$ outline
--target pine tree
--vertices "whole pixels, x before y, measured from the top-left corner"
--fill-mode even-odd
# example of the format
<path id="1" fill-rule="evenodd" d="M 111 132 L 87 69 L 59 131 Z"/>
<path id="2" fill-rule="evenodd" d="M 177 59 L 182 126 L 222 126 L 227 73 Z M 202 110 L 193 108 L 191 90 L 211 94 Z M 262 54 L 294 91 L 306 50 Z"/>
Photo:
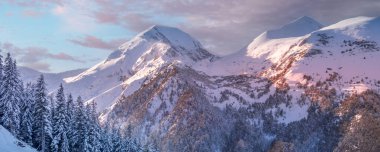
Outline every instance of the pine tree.
<path id="1" fill-rule="evenodd" d="M 136 140 L 132 140 L 130 141 L 130 145 L 131 147 L 130 152 L 141 152 L 142 151 L 142 147 L 138 144 Z"/>
<path id="2" fill-rule="evenodd" d="M 53 119 L 54 123 L 53 130 L 53 140 L 51 144 L 51 147 L 52 151 L 64 152 L 68 152 L 69 150 L 69 145 L 67 137 L 67 128 L 68 130 L 67 123 L 67 107 L 64 93 L 64 89 L 62 85 L 61 83 L 56 96 L 56 104 L 55 113 Z"/>
<path id="3" fill-rule="evenodd" d="M 69 94 L 67 98 L 67 128 L 67 136 L 69 144 L 69 151 L 73 151 L 74 150 L 75 140 L 74 142 L 75 130 L 75 116 L 76 106 L 74 102 L 73 98 L 71 94 Z"/>
<path id="4" fill-rule="evenodd" d="M 39 151 L 46 152 L 44 151 L 49 151 L 49 147 L 51 140 L 52 135 L 51 134 L 52 132 L 50 115 L 51 115 L 50 107 L 49 102 L 47 99 L 46 90 L 46 86 L 43 75 L 41 75 L 38 80 L 36 86 L 35 93 L 34 98 L 35 96 L 35 106 L 33 126 L 33 141 L 34 147 L 36 147 Z"/>
<path id="5" fill-rule="evenodd" d="M 2 50 L 0 48 L 0 92 L 2 92 L 2 88 L 1 85 L 2 87 L 3 75 L 3 56 L 1 54 Z M 2 112 L 0 110 L 0 118 L 2 116 Z M 0 97 L 1 99 L 1 95 Z"/>
<path id="6" fill-rule="evenodd" d="M 55 101 L 53 96 L 55 95 L 53 94 L 49 94 L 51 95 L 47 96 L 48 101 L 50 104 L 50 110 L 51 108 L 50 112 L 50 116 L 49 119 L 51 123 L 52 131 L 52 136 L 53 134 L 53 130 L 55 125 L 55 121 L 54 121 L 56 105 Z"/>
<path id="7" fill-rule="evenodd" d="M 76 133 L 75 134 L 73 140 L 74 138 L 75 144 L 73 152 L 74 151 L 78 151 L 85 152 L 88 145 L 87 130 L 87 125 L 86 110 L 84 106 L 83 102 L 80 96 L 77 99 L 76 104 L 77 106 L 75 114 L 75 123 L 74 125 Z"/>
<path id="8" fill-rule="evenodd" d="M 23 100 L 21 108 L 22 114 L 21 112 L 20 125 L 19 138 L 23 141 L 31 145 L 32 145 L 32 126 L 33 118 L 34 100 L 34 92 L 33 85 L 30 83 L 28 83 L 25 88 L 24 93 Z"/>
<path id="9" fill-rule="evenodd" d="M 101 130 L 97 117 L 96 108 L 96 104 L 93 100 L 87 107 L 87 117 L 89 118 L 88 121 L 88 139 L 89 143 L 90 151 L 95 152 L 99 152 L 100 150 L 101 145 L 100 141 L 101 137 Z"/>
<path id="10" fill-rule="evenodd" d="M 20 105 L 22 93 L 22 91 L 20 87 L 21 86 L 18 73 L 15 64 L 12 59 L 9 53 L 8 53 L 6 58 L 5 61 L 4 73 L 2 85 L 1 87 L 2 89 L 0 93 L 0 111 L 2 111 L 2 115 L 0 119 L 1 124 L 10 131 L 13 135 L 18 135 L 18 131 L 20 126 L 20 116 L 19 118 L 20 112 Z"/>
<path id="11" fill-rule="evenodd" d="M 130 125 L 128 125 L 125 131 L 123 132 L 125 133 L 119 133 L 123 138 L 122 137 L 123 146 L 123 150 L 127 152 L 138 152 L 143 150 L 141 146 L 138 143 L 136 139 L 132 138 L 132 126 Z"/>
<path id="12" fill-rule="evenodd" d="M 147 145 L 148 149 L 147 147 L 148 150 L 146 151 L 151 152 L 158 152 L 157 147 L 153 144 L 149 144 Z"/>
<path id="13" fill-rule="evenodd" d="M 112 138 L 110 131 L 110 127 L 109 124 L 106 124 L 105 128 L 102 129 L 101 140 L 102 145 L 101 150 L 103 152 L 112 152 L 113 147 Z"/>
<path id="14" fill-rule="evenodd" d="M 112 139 L 113 147 L 112 151 L 115 152 L 121 152 L 123 147 L 120 135 L 118 130 L 114 128 L 113 127 L 111 134 Z"/>
<path id="15" fill-rule="evenodd" d="M 2 89 L 3 75 L 3 56 L 1 54 L 2 50 L 0 48 L 0 92 L 1 94 L 3 87 Z M 1 108 L 0 110 L 0 118 L 1 118 L 3 114 L 2 113 Z M 0 108 L 1 106 L 1 101 L 0 103 Z M 0 97 L 1 99 L 1 95 L 0 93 Z"/>

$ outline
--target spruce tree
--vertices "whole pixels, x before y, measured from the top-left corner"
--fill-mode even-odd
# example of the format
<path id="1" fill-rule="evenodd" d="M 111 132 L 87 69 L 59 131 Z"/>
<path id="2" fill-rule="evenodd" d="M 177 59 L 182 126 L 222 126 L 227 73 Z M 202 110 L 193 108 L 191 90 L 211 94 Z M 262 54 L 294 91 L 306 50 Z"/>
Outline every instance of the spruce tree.
<path id="1" fill-rule="evenodd" d="M 28 83 L 25 88 L 24 93 L 23 100 L 21 108 L 22 114 L 21 112 L 20 125 L 19 138 L 23 141 L 31 145 L 32 145 L 32 122 L 34 121 L 33 119 L 34 99 L 34 92 L 33 85 L 30 83 Z"/>
<path id="2" fill-rule="evenodd" d="M 3 56 L 1 54 L 2 50 L 0 48 L 0 82 L 1 82 L 3 75 Z"/>
<path id="3" fill-rule="evenodd" d="M 101 151 L 104 152 L 112 152 L 113 147 L 112 138 L 110 130 L 110 128 L 109 124 L 106 124 L 105 128 L 102 129 L 101 143 L 102 143 Z"/>
<path id="4" fill-rule="evenodd" d="M 38 80 L 36 85 L 34 98 L 35 96 L 35 109 L 34 113 L 33 130 L 33 143 L 37 150 L 38 150 L 43 152 L 51 150 L 49 148 L 52 136 L 51 119 L 50 120 L 51 111 L 48 99 L 47 100 L 46 90 L 46 86 L 43 75 L 41 75 Z"/>
<path id="5" fill-rule="evenodd" d="M 53 139 L 51 145 L 52 152 L 53 151 L 64 152 L 68 152 L 69 150 L 69 145 L 67 137 L 67 128 L 68 130 L 67 123 L 67 108 L 64 91 L 62 84 L 61 84 L 56 95 L 56 107 L 54 111 L 55 111 L 53 119 L 54 123 L 53 130 Z"/>
<path id="6" fill-rule="evenodd" d="M 53 134 L 54 129 L 53 131 L 55 124 L 54 118 L 55 116 L 56 111 L 55 113 L 56 106 L 55 101 L 53 95 L 54 97 L 54 94 L 50 94 L 47 98 L 50 104 L 50 110 L 51 108 L 50 112 L 50 116 L 49 119 L 51 123 L 52 129 L 52 136 Z"/>
<path id="7" fill-rule="evenodd" d="M 74 128 L 75 122 L 75 116 L 76 106 L 74 102 L 73 98 L 71 94 L 69 94 L 67 98 L 67 109 L 66 107 L 67 113 L 67 136 L 69 144 L 69 151 L 73 151 L 74 150 L 75 140 L 74 142 L 75 130 L 75 126 Z"/>
<path id="8" fill-rule="evenodd" d="M 0 97 L 1 99 L 1 94 L 3 87 L 2 89 L 3 75 L 3 56 L 1 54 L 2 50 L 0 48 Z M 2 104 L 0 100 L 0 119 L 2 117 L 3 113 L 1 110 L 1 104 Z"/>
<path id="9" fill-rule="evenodd" d="M 74 138 L 75 142 L 74 151 L 82 151 L 80 152 L 86 151 L 88 145 L 87 130 L 87 125 L 86 110 L 84 106 L 83 102 L 80 96 L 77 99 L 76 104 L 77 106 L 75 114 L 75 123 L 74 125 L 76 133 L 75 134 L 73 140 Z"/>
<path id="10" fill-rule="evenodd" d="M 112 139 L 113 147 L 112 151 L 115 152 L 122 152 L 123 148 L 121 137 L 118 130 L 114 128 L 113 127 L 111 134 Z"/>
<path id="11" fill-rule="evenodd" d="M 96 104 L 93 100 L 89 105 L 85 106 L 87 107 L 87 111 L 88 123 L 87 122 L 88 133 L 87 131 L 88 137 L 89 146 L 90 151 L 95 152 L 99 152 L 100 150 L 101 143 L 100 142 L 101 135 L 101 130 L 100 126 L 98 122 L 96 111 Z"/>
<path id="12" fill-rule="evenodd" d="M 9 53 L 8 53 L 6 58 L 5 61 L 4 73 L 2 85 L 1 87 L 2 89 L 0 93 L 0 111 L 2 111 L 2 115 L 0 119 L 1 124 L 10 131 L 13 135 L 18 135 L 18 133 L 20 122 L 20 116 L 19 118 L 20 110 L 20 105 L 22 93 L 21 87 L 18 73 L 14 63 Z"/>

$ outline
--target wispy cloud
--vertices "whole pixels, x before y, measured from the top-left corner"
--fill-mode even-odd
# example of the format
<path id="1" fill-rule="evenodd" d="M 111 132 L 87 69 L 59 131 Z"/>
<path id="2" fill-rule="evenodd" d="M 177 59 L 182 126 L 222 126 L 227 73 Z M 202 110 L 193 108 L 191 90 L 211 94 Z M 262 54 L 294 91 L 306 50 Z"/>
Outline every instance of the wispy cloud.
<path id="1" fill-rule="evenodd" d="M 255 0 L 209 0 L 175 1 L 159 0 L 155 1 L 123 0 L 117 1 L 95 0 L 99 7 L 96 11 L 92 12 L 94 18 L 100 23 L 115 24 L 120 25 L 130 30 L 138 31 L 146 27 L 150 24 L 168 24 L 169 18 L 181 18 L 183 21 L 175 25 L 183 29 L 202 41 L 205 45 L 210 47 L 214 52 L 223 54 L 237 50 L 251 41 L 256 36 L 262 32 L 269 29 L 276 28 L 301 16 L 310 16 L 328 24 L 347 18 L 363 15 L 374 16 L 380 14 L 380 1 L 376 0 L 315 0 L 311 1 L 297 0 L 267 0 L 263 1 Z"/>
<path id="2" fill-rule="evenodd" d="M 58 53 L 56 54 L 50 53 L 48 49 L 40 47 L 29 47 L 23 48 L 16 46 L 11 43 L 8 42 L 0 44 L 0 48 L 5 52 L 9 52 L 16 58 L 17 58 L 18 62 L 25 66 L 33 68 L 38 70 L 45 71 L 50 71 L 50 65 L 47 63 L 43 62 L 43 60 L 48 59 L 52 59 L 66 61 L 76 62 L 80 63 L 84 63 L 84 61 L 72 56 L 65 53 Z"/>
<path id="3" fill-rule="evenodd" d="M 21 0 L 5 0 L 9 3 L 24 7 L 43 7 L 53 4 L 58 5 L 62 5 L 64 0 L 27 0 L 29 1 Z"/>
<path id="4" fill-rule="evenodd" d="M 204 45 L 209 47 L 214 53 L 223 54 L 229 53 L 239 49 L 243 46 L 247 44 L 263 31 L 279 27 L 301 16 L 310 16 L 324 23 L 329 24 L 346 18 L 365 15 L 368 16 L 378 16 L 380 13 L 380 1 L 376 0 L 314 0 L 310 1 L 300 0 L 267 0 L 263 1 L 257 0 L 193 0 L 189 1 L 181 0 L 178 1 L 168 0 L 143 1 L 139 0 L 77 0 L 33 0 L 26 2 L 19 0 L 7 0 L 18 5 L 28 7 L 39 7 L 42 5 L 53 5 L 52 13 L 61 18 L 64 22 L 63 27 L 85 34 L 92 34 L 90 29 L 95 29 L 101 25 L 105 25 L 110 24 L 119 26 L 134 32 L 138 32 L 154 24 L 161 24 L 173 26 L 177 26 L 200 40 Z M 102 44 L 99 48 L 110 48 L 109 46 Z M 86 46 L 93 46 L 86 43 L 77 43 Z M 175 22 L 170 21 L 174 19 L 179 19 Z"/>
<path id="5" fill-rule="evenodd" d="M 85 47 L 100 49 L 102 49 L 112 51 L 122 44 L 122 43 L 126 41 L 125 39 L 117 39 L 109 41 L 106 41 L 101 39 L 94 36 L 88 35 L 87 34 L 84 38 L 77 40 L 79 39 L 73 39 L 67 40 L 75 44 Z"/>

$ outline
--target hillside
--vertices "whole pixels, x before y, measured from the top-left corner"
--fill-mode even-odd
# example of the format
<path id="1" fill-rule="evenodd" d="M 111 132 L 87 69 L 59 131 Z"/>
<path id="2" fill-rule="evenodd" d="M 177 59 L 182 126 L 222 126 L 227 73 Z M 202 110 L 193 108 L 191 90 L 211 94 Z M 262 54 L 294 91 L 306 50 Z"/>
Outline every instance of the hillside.
<path id="1" fill-rule="evenodd" d="M 36 152 L 36 150 L 32 148 L 28 145 L 23 142 L 18 140 L 7 130 L 2 126 L 0 126 L 0 151 L 3 152 Z"/>

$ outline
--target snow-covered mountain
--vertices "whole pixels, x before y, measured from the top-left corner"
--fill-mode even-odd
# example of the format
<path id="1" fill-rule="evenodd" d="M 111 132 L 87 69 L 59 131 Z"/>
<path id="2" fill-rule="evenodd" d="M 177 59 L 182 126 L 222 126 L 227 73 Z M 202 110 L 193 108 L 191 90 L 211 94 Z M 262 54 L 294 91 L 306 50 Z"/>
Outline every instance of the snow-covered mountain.
<path id="1" fill-rule="evenodd" d="M 27 144 L 23 142 L 18 140 L 6 129 L 2 126 L 0 124 L 0 151 L 3 152 L 36 152 L 36 150 L 32 148 Z"/>
<path id="2" fill-rule="evenodd" d="M 76 95 L 80 95 L 85 99 L 91 101 L 93 100 L 97 102 L 99 110 L 103 110 L 116 102 L 118 97 L 122 94 L 127 95 L 132 93 L 139 88 L 144 80 L 152 76 L 152 73 L 170 64 L 185 66 L 189 66 L 197 62 L 200 62 L 212 60 L 214 56 L 206 51 L 197 40 L 195 40 L 189 35 L 175 28 L 160 26 L 154 26 L 139 34 L 131 40 L 120 46 L 118 50 L 114 51 L 108 58 L 100 63 L 76 76 L 71 77 L 64 79 L 66 83 L 66 87 Z"/>
<path id="3" fill-rule="evenodd" d="M 207 52 L 198 41 L 176 28 L 160 26 L 154 26 L 144 31 L 128 42 L 122 45 L 105 60 L 91 68 L 75 76 L 64 78 L 66 88 L 76 95 L 82 95 L 88 102 L 95 101 L 98 105 L 98 110 L 102 113 L 100 120 L 102 124 L 108 123 L 123 129 L 127 129 L 143 143 L 153 143 L 162 151 L 355 151 L 380 151 L 379 138 L 363 134 L 368 133 L 380 136 L 380 119 L 378 115 L 380 99 L 380 73 L 375 66 L 380 65 L 380 17 L 359 17 L 348 19 L 326 27 L 309 17 L 302 17 L 277 29 L 264 32 L 235 54 L 223 57 L 217 57 Z"/>
<path id="4" fill-rule="evenodd" d="M 150 75 L 144 77 L 141 87 L 135 87 L 132 91 L 124 92 L 101 117 L 102 123 L 113 123 L 126 128 L 132 127 L 135 135 L 139 136 L 142 141 L 157 143 L 163 151 L 249 151 L 253 149 L 260 151 L 276 148 L 282 144 L 288 144 L 297 151 L 331 151 L 337 148 L 352 148 L 348 142 L 336 138 L 353 138 L 342 124 L 352 122 L 352 113 L 346 111 L 335 112 L 339 109 L 346 108 L 350 111 L 355 111 L 357 107 L 338 104 L 351 101 L 349 97 L 355 94 L 360 94 L 366 97 L 378 92 L 380 75 L 374 66 L 379 64 L 377 60 L 380 54 L 377 44 L 379 40 L 379 18 L 363 17 L 353 18 L 325 27 L 308 17 L 303 17 L 278 29 L 265 32 L 236 54 L 220 58 L 212 62 L 197 62 L 187 66 L 170 65 L 154 69 Z M 368 88 L 375 92 L 367 92 Z M 341 130 L 342 134 L 335 134 Z M 296 134 L 290 136 L 288 132 Z"/>
<path id="5" fill-rule="evenodd" d="M 259 45 L 264 42 L 273 39 L 289 38 L 294 37 L 298 37 L 303 36 L 312 32 L 318 30 L 323 27 L 323 25 L 311 18 L 306 16 L 304 16 L 293 21 L 288 24 L 285 25 L 278 29 L 270 30 L 263 33 L 256 38 L 254 40 L 249 46 L 254 47 L 251 45 Z"/>
<path id="6" fill-rule="evenodd" d="M 69 71 L 58 73 L 46 73 L 40 72 L 36 70 L 26 67 L 19 66 L 18 68 L 21 78 L 25 83 L 32 82 L 34 83 L 41 74 L 43 74 L 48 85 L 47 84 L 47 88 L 49 91 L 53 91 L 57 89 L 61 83 L 65 83 L 63 79 L 69 77 L 77 75 L 84 71 L 84 69 L 71 70 Z"/>
<path id="7" fill-rule="evenodd" d="M 290 85 L 294 85 L 297 83 L 302 83 L 304 75 L 311 76 L 317 80 L 322 80 L 326 79 L 333 73 L 339 73 L 342 77 L 342 82 L 353 81 L 358 81 L 355 79 L 365 77 L 369 82 L 379 78 L 380 74 L 377 70 L 373 70 L 377 64 L 379 56 L 379 48 L 378 44 L 380 40 L 379 33 L 379 18 L 363 17 L 351 18 L 323 28 L 316 22 L 307 17 L 304 17 L 287 25 L 283 28 L 263 33 L 245 48 L 235 54 L 223 58 L 206 66 L 200 66 L 196 68 L 210 75 L 256 74 L 269 79 L 282 74 L 282 78 L 285 78 Z M 291 32 L 287 29 L 294 29 L 298 26 L 297 22 L 304 23 L 314 23 L 302 25 L 301 31 L 304 32 L 304 29 L 312 29 L 312 27 L 317 27 L 307 33 L 297 37 L 293 37 L 294 35 L 288 33 L 288 37 L 275 38 L 271 38 L 261 41 L 261 37 L 267 33 L 286 33 Z M 373 89 L 374 84 L 348 84 L 339 87 L 340 90 L 365 91 L 360 89 L 370 88 Z M 219 69 L 214 71 L 209 69 Z M 222 65 L 224 68 L 219 70 Z M 353 86 L 357 89 L 352 90 Z"/>

